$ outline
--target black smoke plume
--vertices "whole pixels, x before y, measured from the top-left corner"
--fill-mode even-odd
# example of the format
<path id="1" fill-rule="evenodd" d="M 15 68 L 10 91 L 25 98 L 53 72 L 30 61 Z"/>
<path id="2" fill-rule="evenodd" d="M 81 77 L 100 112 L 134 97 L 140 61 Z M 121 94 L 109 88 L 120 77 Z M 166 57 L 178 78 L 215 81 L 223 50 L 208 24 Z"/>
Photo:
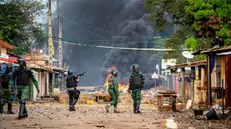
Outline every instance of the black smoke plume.
<path id="1" fill-rule="evenodd" d="M 63 39 L 72 41 L 81 40 L 86 44 L 92 44 L 112 46 L 133 47 L 139 47 L 141 48 L 153 46 L 153 42 L 148 40 L 152 38 L 155 35 L 162 35 L 153 29 L 153 24 L 149 23 L 148 15 L 144 5 L 144 0 L 60 0 L 59 13 L 63 18 Z M 117 66 L 122 80 L 123 80 L 125 84 L 129 73 L 130 64 L 136 63 L 140 65 L 141 70 L 145 73 L 154 71 L 155 65 L 159 60 L 152 59 L 153 52 L 137 51 L 106 49 L 93 48 L 68 45 L 64 45 L 64 62 L 68 64 L 70 68 L 74 69 L 76 74 L 88 70 L 85 76 L 81 80 L 80 85 L 102 85 L 106 75 L 106 69 L 112 65 Z M 58 27 L 57 20 L 54 20 L 54 26 L 53 28 L 54 36 L 58 37 Z M 113 40 L 113 42 L 100 41 L 98 42 L 85 42 L 85 40 Z"/>

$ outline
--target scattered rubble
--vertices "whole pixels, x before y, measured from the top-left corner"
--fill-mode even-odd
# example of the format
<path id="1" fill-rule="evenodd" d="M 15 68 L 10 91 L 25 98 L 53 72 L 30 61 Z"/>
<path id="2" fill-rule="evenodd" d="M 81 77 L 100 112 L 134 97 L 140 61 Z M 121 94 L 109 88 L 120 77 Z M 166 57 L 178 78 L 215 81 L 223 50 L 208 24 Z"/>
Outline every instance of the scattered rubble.
<path id="1" fill-rule="evenodd" d="M 99 105 L 100 101 L 97 102 L 97 95 L 101 97 L 101 101 L 108 102 L 108 95 L 107 90 L 105 87 L 97 88 L 94 92 L 81 94 L 79 100 L 78 104 L 76 106 L 77 111 L 72 113 L 68 112 L 68 94 L 65 92 L 61 92 L 59 99 L 59 104 L 54 102 L 44 103 L 45 102 L 33 103 L 27 103 L 34 106 L 28 106 L 30 115 L 29 119 L 25 119 L 29 128 L 40 128 L 49 127 L 54 128 L 59 126 L 63 128 L 68 124 L 72 127 L 87 128 L 153 128 L 184 128 L 191 129 L 218 128 L 227 129 L 231 127 L 231 116 L 223 120 L 211 121 L 207 121 L 206 114 L 208 111 L 204 110 L 201 116 L 195 116 L 194 111 L 196 110 L 190 108 L 191 104 L 190 100 L 188 106 L 180 103 L 176 105 L 180 111 L 176 112 L 160 112 L 156 110 L 157 108 L 152 107 L 158 107 L 158 97 L 159 93 L 164 92 L 172 93 L 172 91 L 168 91 L 163 89 L 151 89 L 142 91 L 142 100 L 141 111 L 144 112 L 140 115 L 136 115 L 132 113 L 133 104 L 131 96 L 128 92 L 126 88 L 120 91 L 119 102 L 119 106 L 120 114 L 109 114 L 105 113 L 104 105 L 100 104 Z M 26 127 L 19 124 L 20 121 L 16 120 L 14 116 L 5 114 L 1 114 L 0 119 L 0 129 L 2 125 L 4 129 L 5 128 L 9 128 L 4 124 L 12 125 L 12 129 L 17 128 L 22 129 L 20 128 Z M 221 106 L 217 105 L 214 105 L 213 108 L 218 115 L 222 113 Z M 13 109 L 18 112 L 18 107 Z M 228 110 L 224 112 L 228 115 Z M 66 122 L 65 126 L 62 124 Z M 15 108 L 18 104 L 14 105 Z M 183 109 L 189 109 L 187 110 L 181 110 Z M 198 117 L 200 120 L 198 121 Z"/>

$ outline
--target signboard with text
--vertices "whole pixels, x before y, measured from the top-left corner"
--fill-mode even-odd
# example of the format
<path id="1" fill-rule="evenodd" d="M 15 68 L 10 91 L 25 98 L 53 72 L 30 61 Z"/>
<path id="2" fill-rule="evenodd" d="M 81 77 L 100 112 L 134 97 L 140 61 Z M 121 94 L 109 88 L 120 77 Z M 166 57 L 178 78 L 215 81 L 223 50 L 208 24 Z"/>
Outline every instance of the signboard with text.
<path id="1" fill-rule="evenodd" d="M 162 69 L 166 69 L 168 66 L 172 66 L 176 65 L 176 59 L 162 59 Z"/>

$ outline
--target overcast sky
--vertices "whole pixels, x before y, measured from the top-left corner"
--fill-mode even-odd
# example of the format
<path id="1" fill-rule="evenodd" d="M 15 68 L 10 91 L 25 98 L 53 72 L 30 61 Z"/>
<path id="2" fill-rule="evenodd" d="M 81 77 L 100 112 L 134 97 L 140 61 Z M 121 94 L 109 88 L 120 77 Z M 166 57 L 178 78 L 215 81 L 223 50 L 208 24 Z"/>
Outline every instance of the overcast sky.
<path id="1" fill-rule="evenodd" d="M 36 21 L 40 23 L 45 24 L 48 22 L 48 8 L 47 3 L 48 5 L 48 0 L 37 0 L 35 1 L 39 1 L 46 5 L 46 10 L 44 10 L 44 15 L 42 15 L 36 18 Z M 53 13 L 55 12 L 56 8 L 56 0 L 52 0 L 52 13 Z M 53 14 L 52 16 L 54 19 L 55 15 Z"/>

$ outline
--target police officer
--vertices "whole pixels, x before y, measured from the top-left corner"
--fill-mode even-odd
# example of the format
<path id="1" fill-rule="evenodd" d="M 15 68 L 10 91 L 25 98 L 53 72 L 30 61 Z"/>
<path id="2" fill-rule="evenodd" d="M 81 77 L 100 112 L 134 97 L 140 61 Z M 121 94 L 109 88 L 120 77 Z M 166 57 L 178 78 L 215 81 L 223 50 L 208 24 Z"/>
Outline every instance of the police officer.
<path id="1" fill-rule="evenodd" d="M 9 91 L 8 88 L 9 82 L 12 78 L 13 72 L 12 73 L 13 68 L 12 64 L 7 64 L 5 73 L 1 76 L 2 86 L 4 92 L 4 96 L 6 100 L 5 102 L 3 101 L 4 102 L 0 102 L 0 113 L 3 113 L 3 108 L 6 102 L 7 104 L 8 102 L 8 109 L 7 114 L 15 114 L 12 110 L 12 106 L 13 96 L 11 92 L 13 90 Z"/>
<path id="2" fill-rule="evenodd" d="M 19 57 L 18 60 L 19 66 L 18 70 L 17 68 L 13 74 L 13 75 L 12 79 L 9 84 L 9 88 L 12 88 L 13 83 L 16 79 L 17 89 L 17 96 L 19 100 L 20 106 L 19 110 L 19 114 L 18 118 L 21 119 L 27 117 L 28 117 L 28 115 L 26 107 L 26 100 L 29 94 L 28 91 L 29 91 L 29 87 L 30 81 L 32 81 L 36 88 L 39 95 L 39 90 L 38 83 L 33 74 L 32 70 L 26 66 L 26 61 L 24 57 Z"/>
<path id="3" fill-rule="evenodd" d="M 132 74 L 130 75 L 129 84 L 129 92 L 132 93 L 132 97 L 133 101 L 134 112 L 135 114 L 140 113 L 141 113 L 140 110 L 141 94 L 141 90 L 144 86 L 144 80 L 145 80 L 143 75 L 140 71 L 139 73 L 139 65 L 135 64 L 134 64 L 129 68 L 132 70 Z"/>
<path id="4" fill-rule="evenodd" d="M 77 76 L 77 77 L 72 74 L 74 73 L 70 70 L 69 69 L 68 74 L 66 81 L 66 84 L 69 96 L 69 111 L 75 111 L 75 104 L 77 103 L 80 93 L 80 91 L 76 89 L 78 85 L 78 83 L 80 80 L 80 76 Z"/>
<path id="5" fill-rule="evenodd" d="M 112 105 L 114 108 L 114 113 L 119 113 L 119 111 L 117 111 L 118 98 L 119 94 L 118 89 L 118 84 L 117 79 L 118 71 L 116 70 L 112 70 L 111 73 L 112 76 L 109 78 L 108 83 L 109 84 L 108 91 L 110 95 L 111 99 L 111 101 L 110 105 L 106 105 L 105 108 L 106 108 L 106 112 L 108 113 Z"/>

